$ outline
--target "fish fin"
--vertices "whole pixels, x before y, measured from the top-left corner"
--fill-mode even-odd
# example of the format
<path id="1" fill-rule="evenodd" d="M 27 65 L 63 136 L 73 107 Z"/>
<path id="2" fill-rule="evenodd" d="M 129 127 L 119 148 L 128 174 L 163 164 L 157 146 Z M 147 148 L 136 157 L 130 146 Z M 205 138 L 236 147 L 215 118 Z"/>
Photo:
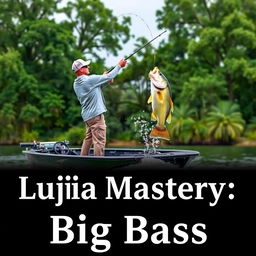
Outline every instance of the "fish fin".
<path id="1" fill-rule="evenodd" d="M 162 130 L 159 129 L 155 127 L 155 129 L 154 127 L 150 134 L 150 137 L 154 137 L 167 140 L 170 140 L 170 138 L 168 130 L 166 128 Z"/>
<path id="2" fill-rule="evenodd" d="M 172 99 L 170 97 L 169 105 L 170 103 L 171 112 L 173 112 L 174 106 Z"/>
<path id="3" fill-rule="evenodd" d="M 153 111 L 151 114 L 151 120 L 157 120 L 157 118 L 155 114 L 154 113 Z"/>
<path id="4" fill-rule="evenodd" d="M 169 125 L 171 122 L 172 117 L 171 112 L 173 111 L 170 110 L 166 120 L 166 121 Z"/>
<path id="5" fill-rule="evenodd" d="M 152 96 L 150 94 L 150 97 L 149 97 L 147 102 L 148 104 L 152 102 Z"/>

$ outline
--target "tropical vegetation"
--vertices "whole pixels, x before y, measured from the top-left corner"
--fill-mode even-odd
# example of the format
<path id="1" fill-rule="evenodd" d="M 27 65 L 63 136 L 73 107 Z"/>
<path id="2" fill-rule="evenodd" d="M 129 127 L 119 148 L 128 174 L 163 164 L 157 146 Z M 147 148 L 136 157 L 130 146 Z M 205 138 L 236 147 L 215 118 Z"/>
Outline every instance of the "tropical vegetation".
<path id="1" fill-rule="evenodd" d="M 138 134 L 139 128 L 135 126 L 134 118 L 140 116 L 151 126 L 155 124 L 150 121 L 151 105 L 146 103 L 150 93 L 149 70 L 157 65 L 171 83 L 174 108 L 172 123 L 168 127 L 171 137 L 170 143 L 218 143 L 231 144 L 242 136 L 256 141 L 256 88 L 256 2 L 252 0 L 165 0 L 163 7 L 156 11 L 156 19 L 159 30 L 167 29 L 169 38 L 161 41 L 158 48 L 149 45 L 130 59 L 128 67 L 115 79 L 115 83 L 104 89 L 107 108 L 106 116 L 108 142 L 114 139 L 127 140 L 141 140 Z M 72 88 L 74 76 L 70 66 L 75 58 L 85 58 L 92 60 L 91 69 L 93 73 L 102 73 L 110 67 L 106 67 L 106 55 L 117 55 L 133 35 L 130 30 L 132 19 L 128 16 L 116 17 L 111 9 L 106 8 L 101 0 L 75 0 L 71 2 L 47 0 L 26 1 L 0 0 L 0 143 L 5 144 L 17 143 L 23 140 L 56 140 L 65 138 L 76 144 L 80 144 L 85 132 L 80 113 L 80 107 Z M 135 49 L 152 38 L 137 38 Z"/>

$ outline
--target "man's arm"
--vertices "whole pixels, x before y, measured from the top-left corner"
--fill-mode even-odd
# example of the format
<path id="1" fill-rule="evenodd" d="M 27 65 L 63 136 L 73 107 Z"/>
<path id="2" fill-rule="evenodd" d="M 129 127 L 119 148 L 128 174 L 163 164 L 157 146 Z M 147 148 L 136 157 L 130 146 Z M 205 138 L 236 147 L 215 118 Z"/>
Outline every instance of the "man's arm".
<path id="1" fill-rule="evenodd" d="M 95 87 L 99 86 L 103 86 L 104 85 L 116 77 L 116 76 L 121 68 L 126 66 L 127 61 L 123 59 L 119 61 L 117 66 L 110 72 L 102 75 L 91 75 L 90 77 L 90 81 Z"/>

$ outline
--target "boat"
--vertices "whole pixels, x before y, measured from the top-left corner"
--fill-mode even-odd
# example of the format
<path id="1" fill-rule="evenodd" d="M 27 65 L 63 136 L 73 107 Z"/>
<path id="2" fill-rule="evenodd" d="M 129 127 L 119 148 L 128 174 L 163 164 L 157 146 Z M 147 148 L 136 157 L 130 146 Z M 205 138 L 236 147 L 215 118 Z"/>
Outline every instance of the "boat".
<path id="1" fill-rule="evenodd" d="M 127 166 L 138 167 L 145 159 L 149 161 L 152 168 L 154 163 L 159 167 L 159 163 L 170 164 L 170 167 L 184 168 L 184 167 L 188 166 L 192 159 L 193 159 L 201 154 L 197 151 L 187 150 L 165 149 L 158 149 L 154 152 L 148 153 L 146 154 L 144 149 L 116 148 L 105 148 L 105 156 L 93 156 L 93 150 L 91 149 L 88 156 L 80 156 L 81 148 L 69 148 L 66 141 L 61 142 L 20 143 L 20 147 L 28 147 L 22 151 L 26 156 L 32 168 L 45 167 L 55 168 L 90 169 L 114 169 Z"/>

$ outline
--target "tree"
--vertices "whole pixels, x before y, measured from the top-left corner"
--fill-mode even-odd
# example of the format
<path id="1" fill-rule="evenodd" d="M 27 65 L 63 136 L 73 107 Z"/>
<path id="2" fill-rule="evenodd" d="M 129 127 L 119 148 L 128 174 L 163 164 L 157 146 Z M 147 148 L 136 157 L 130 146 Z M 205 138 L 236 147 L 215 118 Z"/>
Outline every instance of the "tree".
<path id="1" fill-rule="evenodd" d="M 13 138 L 20 139 L 25 131 L 29 136 L 35 130 L 42 135 L 53 135 L 55 130 L 65 129 L 81 123 L 80 106 L 73 90 L 73 81 L 75 76 L 71 68 L 73 60 L 77 58 L 83 58 L 86 53 L 92 57 L 92 69 L 94 73 L 103 72 L 104 60 L 98 52 L 103 49 L 109 53 L 116 54 L 124 42 L 129 39 L 129 20 L 126 16 L 120 23 L 110 9 L 105 8 L 101 1 L 84 1 L 78 0 L 68 4 L 61 10 L 58 4 L 62 1 L 44 0 L 27 1 L 0 0 L 0 80 L 0 120 L 7 124 L 1 129 L 0 136 L 6 138 L 6 142 L 12 142 Z M 66 20 L 56 20 L 56 13 L 66 13 Z M 72 21 L 75 16 L 75 22 Z"/>
<path id="2" fill-rule="evenodd" d="M 24 130 L 27 129 L 27 130 L 31 130 L 31 125 L 37 121 L 40 115 L 40 111 L 37 107 L 32 105 L 28 103 L 21 108 L 20 112 L 19 119 L 23 121 L 23 126 Z"/>
<path id="3" fill-rule="evenodd" d="M 83 55 L 88 56 L 87 58 L 91 56 L 95 59 L 99 61 L 103 61 L 100 56 L 99 52 L 104 49 L 104 51 L 117 55 L 117 50 L 120 50 L 122 47 L 120 43 L 123 42 L 127 42 L 129 38 L 129 29 L 127 25 L 131 24 L 130 23 L 130 18 L 124 17 L 122 22 L 118 21 L 117 17 L 112 14 L 112 10 L 105 7 L 103 3 L 99 0 L 75 0 L 77 1 L 68 2 L 67 6 L 62 9 L 65 14 L 67 18 L 70 29 L 76 37 L 76 49 Z"/>
<path id="4" fill-rule="evenodd" d="M 209 128 L 209 135 L 213 138 L 224 143 L 230 143 L 234 141 L 238 136 L 240 136 L 244 129 L 244 125 L 245 123 L 239 110 L 239 106 L 233 102 L 227 101 L 220 101 L 217 105 L 212 107 L 211 111 L 208 114 L 206 121 L 207 125 Z"/>
<path id="5" fill-rule="evenodd" d="M 0 50 L 6 50 L 10 47 L 16 48 L 19 46 L 18 39 L 22 35 L 23 31 L 18 31 L 18 27 L 26 21 L 34 22 L 43 19 L 47 18 L 52 15 L 56 12 L 57 6 L 62 0 L 28 0 L 24 1 L 18 0 L 19 1 L 13 0 L 0 0 L 0 8 L 1 12 L 0 17 Z"/>
<path id="6" fill-rule="evenodd" d="M 169 129 L 170 136 L 173 141 L 178 142 L 187 143 L 191 141 L 193 137 L 193 125 L 194 127 L 196 122 L 195 119 L 196 109 L 188 107 L 190 105 L 182 104 L 179 106 L 174 106 L 174 109 L 173 116 L 171 124 L 167 125 L 168 131 Z"/>
<path id="7" fill-rule="evenodd" d="M 209 76 L 214 76 L 220 78 L 219 82 L 225 86 L 227 91 L 227 95 L 218 94 L 219 99 L 234 100 L 238 102 L 241 106 L 241 110 L 248 121 L 252 115 L 253 109 L 256 109 L 256 90 L 253 89 L 255 81 L 255 64 L 256 32 L 255 28 L 256 22 L 255 16 L 256 8 L 256 2 L 252 0 L 218 0 L 214 1 L 200 0 L 166 0 L 163 9 L 157 12 L 159 28 L 166 28 L 170 30 L 168 48 L 159 48 L 160 56 L 172 63 L 179 63 L 173 70 L 173 78 L 176 79 L 176 84 L 183 86 L 189 80 L 191 81 L 195 77 L 201 76 L 201 81 L 207 85 Z M 183 74 L 181 78 L 177 78 L 179 74 Z"/>
<path id="8" fill-rule="evenodd" d="M 204 118 L 210 107 L 216 103 L 220 98 L 226 96 L 227 91 L 226 89 L 224 80 L 220 76 L 212 74 L 208 74 L 206 70 L 206 75 L 202 75 L 204 71 L 201 71 L 201 75 L 191 77 L 187 82 L 185 82 L 180 95 L 181 101 L 186 102 L 191 106 L 195 106 L 198 111 L 198 118 Z"/>
<path id="9" fill-rule="evenodd" d="M 14 105 L 11 103 L 6 103 L 2 105 L 0 109 L 0 118 L 1 124 L 4 124 L 4 126 L 1 125 L 0 134 L 0 142 L 3 143 L 12 142 L 14 141 L 14 137 L 15 125 L 14 126 L 15 118 L 15 114 Z"/>
<path id="10" fill-rule="evenodd" d="M 41 99 L 40 103 L 42 116 L 48 129 L 55 126 L 60 126 L 60 127 L 64 125 L 61 113 L 65 107 L 62 95 L 58 95 L 54 93 L 47 91 L 43 98 Z"/>
<path id="11" fill-rule="evenodd" d="M 1 124 L 6 124 L 1 126 L 1 136 L 5 138 L 5 143 L 9 141 L 17 141 L 22 134 L 24 129 L 27 127 L 31 127 L 31 124 L 34 123 L 39 115 L 39 109 L 36 107 L 40 97 L 37 81 L 29 74 L 26 71 L 20 55 L 16 50 L 11 49 L 5 53 L 0 55 L 0 116 Z M 33 120 L 31 118 L 33 114 Z"/>

